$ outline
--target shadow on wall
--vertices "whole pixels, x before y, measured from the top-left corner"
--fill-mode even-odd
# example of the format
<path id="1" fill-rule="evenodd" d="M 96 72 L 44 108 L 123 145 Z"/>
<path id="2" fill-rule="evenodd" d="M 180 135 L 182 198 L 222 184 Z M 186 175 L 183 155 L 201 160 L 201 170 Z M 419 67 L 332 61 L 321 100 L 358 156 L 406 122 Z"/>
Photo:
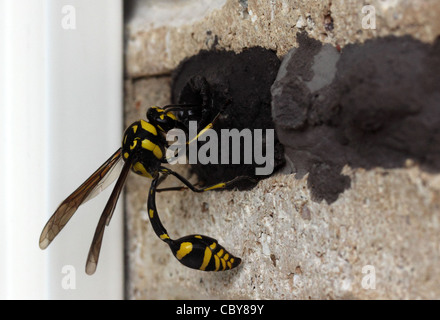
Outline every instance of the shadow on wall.
<path id="1" fill-rule="evenodd" d="M 386 37 L 346 46 L 341 53 L 330 45 L 324 45 L 302 33 L 298 35 L 299 47 L 291 50 L 284 58 L 276 80 L 272 86 L 272 115 L 280 142 L 284 145 L 286 155 L 291 161 L 297 178 L 309 173 L 308 183 L 314 201 L 334 202 L 343 191 L 350 187 L 350 178 L 340 173 L 346 164 L 353 168 L 371 169 L 375 167 L 392 168 L 403 167 L 407 159 L 413 159 L 424 170 L 431 172 L 440 172 L 440 38 L 432 45 L 426 44 L 409 37 Z"/>

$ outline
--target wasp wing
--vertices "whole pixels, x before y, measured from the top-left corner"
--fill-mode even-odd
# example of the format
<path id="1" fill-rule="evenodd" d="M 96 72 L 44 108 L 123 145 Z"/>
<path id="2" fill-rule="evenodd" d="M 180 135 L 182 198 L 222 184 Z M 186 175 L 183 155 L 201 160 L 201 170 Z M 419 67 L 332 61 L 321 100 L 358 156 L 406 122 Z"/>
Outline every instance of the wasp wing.
<path id="1" fill-rule="evenodd" d="M 112 216 L 114 211 L 121 192 L 125 183 L 131 165 L 130 161 L 126 161 L 122 169 L 121 173 L 118 179 L 107 203 L 104 209 L 97 226 L 88 255 L 86 266 L 86 273 L 90 275 L 94 273 L 96 269 L 99 257 L 105 227 L 109 222 Z"/>
<path id="2" fill-rule="evenodd" d="M 121 156 L 112 166 L 105 175 L 99 182 L 91 191 L 90 193 L 85 199 L 82 203 L 84 203 L 92 199 L 98 195 L 103 191 L 116 180 L 119 176 L 121 172 L 124 162 Z"/>
<path id="3" fill-rule="evenodd" d="M 53 240 L 68 222 L 80 205 L 84 203 L 97 195 L 115 180 L 115 179 L 119 174 L 123 160 L 121 156 L 122 149 L 120 148 L 103 164 L 82 184 L 70 195 L 61 203 L 44 227 L 39 240 L 39 245 L 41 249 L 45 249 Z"/>

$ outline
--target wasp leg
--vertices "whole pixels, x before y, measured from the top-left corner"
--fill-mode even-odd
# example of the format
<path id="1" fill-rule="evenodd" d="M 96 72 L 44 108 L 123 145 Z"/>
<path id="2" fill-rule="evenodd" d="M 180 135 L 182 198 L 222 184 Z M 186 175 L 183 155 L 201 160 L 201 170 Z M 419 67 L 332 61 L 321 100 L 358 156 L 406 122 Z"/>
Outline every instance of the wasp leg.
<path id="1" fill-rule="evenodd" d="M 200 138 L 199 137 L 203 135 L 207 130 L 212 129 L 215 123 L 218 119 L 220 115 L 220 113 L 219 112 L 216 116 L 208 125 L 198 132 L 198 133 L 194 138 L 189 141 L 186 142 L 186 145 L 189 145 L 195 141 L 196 141 Z M 176 160 L 177 158 L 177 156 L 175 156 L 171 158 L 165 158 L 161 159 L 161 162 L 164 163 L 170 163 Z M 182 145 L 181 145 L 177 147 L 182 147 Z M 170 146 L 169 144 L 168 147 Z"/>
<path id="2" fill-rule="evenodd" d="M 156 234 L 160 239 L 168 244 L 175 257 L 184 265 L 190 268 L 197 269 L 204 271 L 220 271 L 232 269 L 240 265 L 241 259 L 232 255 L 213 238 L 202 235 L 189 235 L 176 240 L 170 238 L 165 228 L 162 224 L 158 215 L 155 202 L 155 196 L 160 177 L 156 177 L 152 182 L 150 188 L 148 202 L 148 212 L 151 224 Z"/>
<path id="3" fill-rule="evenodd" d="M 156 192 L 160 192 L 173 191 L 181 191 L 186 190 L 189 188 L 184 186 L 178 186 L 180 187 L 175 187 L 159 188 L 156 189 Z M 198 183 L 196 183 L 192 185 L 197 187 Z M 163 175 L 163 177 L 166 177 L 166 175 Z"/>
<path id="4" fill-rule="evenodd" d="M 161 108 L 168 111 L 186 111 L 189 109 L 195 108 L 199 108 L 203 107 L 199 104 L 170 104 L 162 107 Z"/>
<path id="5" fill-rule="evenodd" d="M 184 190 L 188 188 L 194 192 L 198 192 L 199 193 L 207 191 L 221 189 L 225 189 L 233 187 L 239 183 L 239 182 L 246 181 L 254 183 L 258 183 L 256 180 L 248 176 L 239 176 L 229 181 L 223 182 L 217 184 L 202 188 L 197 188 L 190 182 L 179 174 L 167 168 L 161 166 L 159 169 L 161 173 L 168 175 L 173 175 L 183 183 L 187 186 L 185 187 L 175 187 L 171 189 L 177 191 Z M 169 187 L 165 189 L 161 189 L 161 191 L 168 191 Z"/>
<path id="6" fill-rule="evenodd" d="M 204 134 L 207 130 L 212 129 L 215 123 L 218 119 L 220 115 L 220 113 L 218 113 L 215 117 L 206 127 L 199 131 L 197 135 L 191 140 L 187 142 L 188 145 L 192 143 L 194 141 L 198 140 L 199 137 Z"/>

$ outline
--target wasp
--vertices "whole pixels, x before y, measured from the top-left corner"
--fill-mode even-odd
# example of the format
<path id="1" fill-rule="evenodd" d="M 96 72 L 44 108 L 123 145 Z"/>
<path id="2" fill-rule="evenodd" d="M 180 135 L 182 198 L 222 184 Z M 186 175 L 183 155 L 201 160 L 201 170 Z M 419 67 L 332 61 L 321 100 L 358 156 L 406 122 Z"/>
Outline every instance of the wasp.
<path id="1" fill-rule="evenodd" d="M 189 189 L 195 192 L 204 192 L 210 190 L 230 188 L 242 177 L 203 188 L 198 188 L 178 173 L 163 166 L 168 160 L 166 156 L 167 141 L 165 137 L 167 132 L 175 128 L 187 130 L 185 122 L 201 113 L 201 106 L 193 105 L 168 105 L 163 107 L 150 107 L 147 112 L 147 121 L 141 120 L 134 122 L 125 130 L 121 147 L 106 161 L 81 185 L 60 204 L 43 229 L 39 241 L 40 249 L 46 249 L 72 217 L 80 205 L 96 196 L 117 178 L 116 182 L 108 201 L 100 217 L 88 254 L 85 271 L 90 275 L 96 271 L 105 228 L 110 222 L 120 194 L 130 170 L 137 174 L 152 179 L 150 187 L 147 205 L 149 219 L 156 235 L 169 246 L 173 254 L 181 263 L 187 267 L 204 271 L 221 271 L 235 268 L 240 264 L 241 259 L 232 255 L 213 238 L 198 234 L 189 235 L 175 240 L 171 238 L 160 220 L 156 206 L 156 193 L 167 189 L 157 189 L 167 176 L 173 176 L 182 182 L 185 186 L 176 188 L 170 188 L 166 190 L 178 190 Z M 212 127 L 219 114 L 199 132 L 199 135 Z"/>

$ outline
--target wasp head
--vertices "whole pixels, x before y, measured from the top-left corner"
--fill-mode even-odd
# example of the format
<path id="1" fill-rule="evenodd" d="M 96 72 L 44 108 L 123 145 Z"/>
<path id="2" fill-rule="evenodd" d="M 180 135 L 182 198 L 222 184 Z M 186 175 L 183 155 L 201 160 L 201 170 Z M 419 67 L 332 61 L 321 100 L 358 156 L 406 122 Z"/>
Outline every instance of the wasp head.
<path id="1" fill-rule="evenodd" d="M 148 119 L 150 123 L 155 123 L 159 130 L 164 131 L 162 132 L 167 132 L 177 126 L 177 119 L 175 115 L 171 112 L 165 110 L 165 109 L 158 107 L 154 106 L 150 108 L 149 108 L 147 112 L 147 119 Z"/>

